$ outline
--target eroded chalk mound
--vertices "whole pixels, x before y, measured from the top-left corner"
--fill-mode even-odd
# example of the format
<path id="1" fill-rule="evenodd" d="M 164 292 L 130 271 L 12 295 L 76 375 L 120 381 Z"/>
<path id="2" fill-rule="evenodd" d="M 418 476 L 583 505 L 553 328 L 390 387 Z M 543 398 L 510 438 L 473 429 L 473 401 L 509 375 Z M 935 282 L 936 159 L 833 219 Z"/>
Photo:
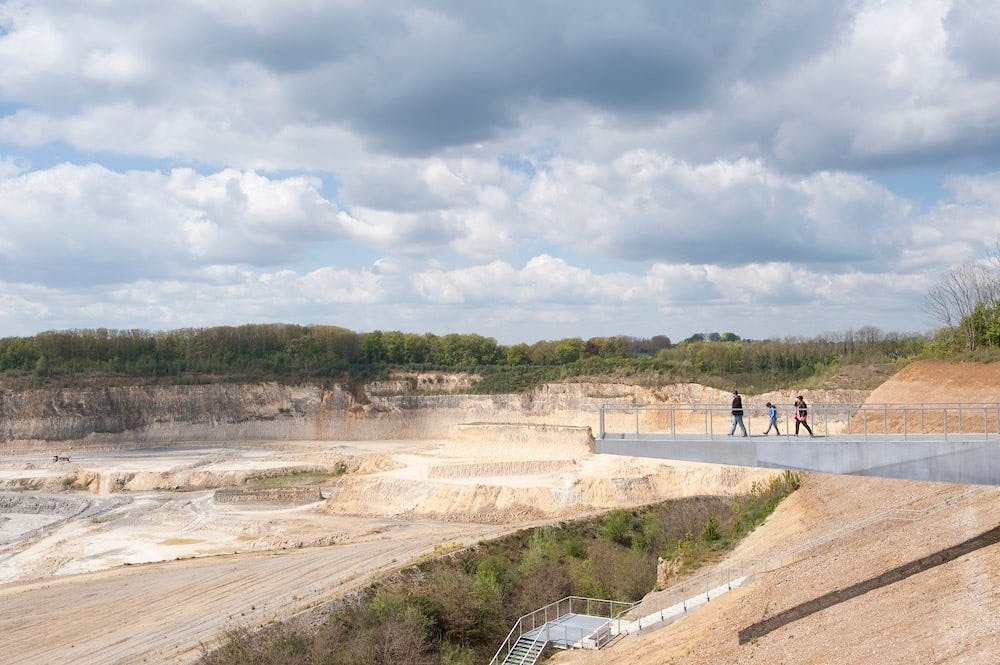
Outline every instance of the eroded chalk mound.
<path id="1" fill-rule="evenodd" d="M 404 518 L 421 518 L 488 523 L 506 523 L 566 517 L 615 508 L 637 506 L 692 494 L 729 495 L 748 491 L 755 481 L 765 481 L 776 473 L 772 470 L 679 463 L 668 465 L 653 461 L 593 456 L 574 463 L 532 460 L 502 463 L 502 470 L 493 463 L 486 463 L 481 469 L 472 464 L 455 465 L 466 470 L 466 475 L 441 475 L 440 469 L 450 467 L 437 460 L 425 460 L 423 467 L 412 460 L 405 469 L 370 475 L 348 475 L 327 489 L 327 510 L 333 514 Z M 488 476 L 492 470 L 499 475 Z"/>

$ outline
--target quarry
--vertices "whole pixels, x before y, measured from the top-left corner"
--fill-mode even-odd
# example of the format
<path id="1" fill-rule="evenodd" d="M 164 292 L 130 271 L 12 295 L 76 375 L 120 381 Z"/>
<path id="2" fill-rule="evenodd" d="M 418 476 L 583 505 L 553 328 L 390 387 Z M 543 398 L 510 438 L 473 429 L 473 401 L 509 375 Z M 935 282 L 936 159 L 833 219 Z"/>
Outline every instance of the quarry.
<path id="1" fill-rule="evenodd" d="M 471 395 L 469 375 L 408 373 L 365 385 L 204 385 L 32 390 L 0 393 L 0 646 L 6 663 L 191 663 L 228 628 L 260 625 L 297 615 L 415 561 L 532 525 L 687 496 L 738 494 L 781 471 L 593 453 L 601 404 L 727 403 L 729 392 L 689 383 L 650 388 L 619 383 L 558 383 L 517 395 Z M 731 554 L 732 560 L 800 552 L 795 558 L 668 627 L 619 640 L 601 652 L 560 652 L 554 662 L 709 663 L 943 662 L 993 663 L 1000 647 L 1000 547 L 994 545 L 811 614 L 743 645 L 737 633 L 763 617 L 876 576 L 887 569 L 935 552 L 1000 524 L 1000 488 L 808 474 L 799 490 Z M 1000 366 L 922 361 L 904 368 L 874 391 L 823 389 L 808 392 L 812 403 L 881 401 L 1000 402 Z M 747 396 L 748 401 L 790 403 L 794 391 Z M 906 510 L 907 519 L 870 519 Z"/>

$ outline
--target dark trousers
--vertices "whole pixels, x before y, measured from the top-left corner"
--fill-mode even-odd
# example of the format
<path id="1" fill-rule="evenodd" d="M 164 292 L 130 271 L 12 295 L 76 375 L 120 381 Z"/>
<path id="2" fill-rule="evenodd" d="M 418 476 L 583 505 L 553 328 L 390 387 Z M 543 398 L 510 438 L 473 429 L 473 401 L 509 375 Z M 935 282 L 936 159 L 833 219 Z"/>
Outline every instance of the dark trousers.
<path id="1" fill-rule="evenodd" d="M 813 436 L 813 432 L 808 424 L 805 420 L 801 420 L 795 419 L 795 435 L 799 435 L 799 429 L 800 423 L 808 431 L 810 436 Z"/>

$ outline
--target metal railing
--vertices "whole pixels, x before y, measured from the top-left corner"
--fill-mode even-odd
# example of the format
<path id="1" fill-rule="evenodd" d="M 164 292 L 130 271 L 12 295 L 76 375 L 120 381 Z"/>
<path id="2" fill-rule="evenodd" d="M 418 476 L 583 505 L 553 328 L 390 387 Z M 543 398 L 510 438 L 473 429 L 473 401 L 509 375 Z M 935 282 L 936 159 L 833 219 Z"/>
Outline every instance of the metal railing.
<path id="1" fill-rule="evenodd" d="M 632 603 L 575 596 L 569 596 L 538 609 L 519 618 L 490 662 L 491 665 L 498 665 L 503 662 L 522 636 L 570 614 L 579 614 L 619 621 L 619 617 L 637 604 Z M 546 641 L 557 640 L 571 644 L 581 643 L 593 633 L 593 629 L 576 629 L 563 625 L 545 628 L 550 633 L 538 638 Z M 595 648 L 600 648 L 601 644 L 595 644 Z M 559 635 L 551 635 L 555 631 Z"/>
<path id="2" fill-rule="evenodd" d="M 837 403 L 809 404 L 808 421 L 816 435 L 840 435 L 865 438 L 891 436 L 906 438 L 915 437 L 1000 439 L 1000 403 L 881 403 L 877 404 Z M 724 436 L 729 433 L 732 422 L 731 408 L 727 405 L 711 404 L 623 405 L 605 403 L 600 407 L 599 438 L 604 439 L 610 435 L 622 438 L 652 436 L 680 439 Z M 749 432 L 760 434 L 767 428 L 769 420 L 765 406 L 744 406 L 743 422 Z M 794 431 L 794 407 L 779 407 L 778 425 L 784 437 Z"/>

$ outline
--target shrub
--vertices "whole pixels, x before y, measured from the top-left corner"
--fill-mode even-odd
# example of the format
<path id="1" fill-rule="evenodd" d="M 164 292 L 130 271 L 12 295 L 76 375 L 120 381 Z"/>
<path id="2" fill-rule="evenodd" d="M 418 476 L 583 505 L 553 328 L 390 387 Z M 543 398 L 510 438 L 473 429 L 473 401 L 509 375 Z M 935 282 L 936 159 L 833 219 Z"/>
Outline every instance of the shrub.
<path id="1" fill-rule="evenodd" d="M 602 535 L 605 540 L 618 544 L 622 546 L 631 548 L 635 529 L 634 518 L 628 511 L 617 509 L 611 511 L 605 519 L 602 532 Z"/>

